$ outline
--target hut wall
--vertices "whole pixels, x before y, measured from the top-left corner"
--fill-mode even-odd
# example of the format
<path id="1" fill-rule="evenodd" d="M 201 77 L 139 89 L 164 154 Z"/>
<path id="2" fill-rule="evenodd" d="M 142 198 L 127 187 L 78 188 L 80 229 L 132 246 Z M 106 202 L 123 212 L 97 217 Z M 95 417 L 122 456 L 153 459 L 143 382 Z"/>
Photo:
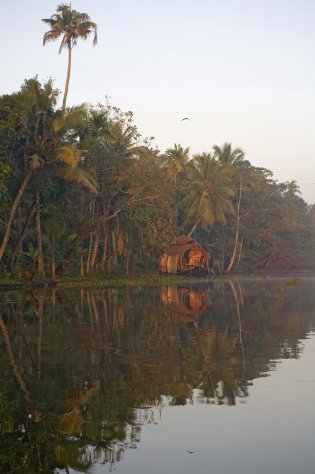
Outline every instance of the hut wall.
<path id="1" fill-rule="evenodd" d="M 158 268 L 160 272 L 166 273 L 167 271 L 167 256 L 165 253 L 161 255 L 159 259 L 159 268 Z"/>
<path id="2" fill-rule="evenodd" d="M 169 255 L 167 261 L 167 272 L 170 273 L 177 273 L 177 265 L 178 257 L 175 255 Z"/>

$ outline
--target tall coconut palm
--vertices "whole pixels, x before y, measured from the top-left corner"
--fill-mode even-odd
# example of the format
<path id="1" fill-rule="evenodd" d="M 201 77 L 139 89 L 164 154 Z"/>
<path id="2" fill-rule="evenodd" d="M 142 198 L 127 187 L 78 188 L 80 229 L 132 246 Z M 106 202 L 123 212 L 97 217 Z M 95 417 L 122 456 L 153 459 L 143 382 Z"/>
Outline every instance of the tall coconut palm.
<path id="1" fill-rule="evenodd" d="M 168 148 L 165 153 L 163 162 L 164 166 L 168 168 L 174 175 L 174 179 L 176 183 L 177 174 L 183 170 L 184 166 L 188 163 L 189 159 L 189 147 L 184 149 L 180 144 L 175 143 L 173 148 Z"/>
<path id="2" fill-rule="evenodd" d="M 181 203 L 186 211 L 186 219 L 187 223 L 194 223 L 189 235 L 192 235 L 199 224 L 205 228 L 209 228 L 216 222 L 225 223 L 225 213 L 234 213 L 231 199 L 234 193 L 231 181 L 231 177 L 234 173 L 232 168 L 227 166 L 222 166 L 211 154 L 204 153 L 195 157 L 190 162 L 186 170 L 186 194 Z"/>
<path id="3" fill-rule="evenodd" d="M 63 4 L 57 5 L 56 13 L 47 19 L 42 19 L 43 22 L 48 24 L 51 29 L 44 34 L 43 41 L 43 45 L 50 41 L 55 41 L 61 37 L 62 38 L 59 50 L 59 55 L 65 47 L 68 51 L 68 64 L 64 95 L 63 100 L 63 107 L 65 109 L 68 93 L 71 69 L 72 49 L 77 43 L 78 39 L 86 40 L 94 32 L 93 45 L 97 44 L 97 27 L 96 23 L 92 22 L 89 16 L 85 13 L 81 13 L 71 8 L 71 5 Z"/>
<path id="4" fill-rule="evenodd" d="M 227 273 L 230 272 L 234 264 L 238 243 L 239 238 L 240 216 L 240 211 L 242 191 L 241 166 L 245 155 L 241 148 L 237 148 L 233 149 L 231 143 L 224 143 L 222 147 L 215 145 L 213 148 L 214 153 L 214 157 L 218 160 L 221 165 L 226 166 L 232 166 L 235 171 L 233 182 L 234 180 L 235 187 L 238 187 L 238 196 L 235 203 L 235 209 L 236 223 L 234 243 L 233 249 L 229 259 L 229 261 L 225 270 Z"/>
<path id="5" fill-rule="evenodd" d="M 220 163 L 222 165 L 236 165 L 240 163 L 243 159 L 245 155 L 244 154 L 243 150 L 240 148 L 235 148 L 233 151 L 231 143 L 223 143 L 225 144 L 221 147 L 217 146 L 218 145 L 213 146 L 214 156 Z"/>

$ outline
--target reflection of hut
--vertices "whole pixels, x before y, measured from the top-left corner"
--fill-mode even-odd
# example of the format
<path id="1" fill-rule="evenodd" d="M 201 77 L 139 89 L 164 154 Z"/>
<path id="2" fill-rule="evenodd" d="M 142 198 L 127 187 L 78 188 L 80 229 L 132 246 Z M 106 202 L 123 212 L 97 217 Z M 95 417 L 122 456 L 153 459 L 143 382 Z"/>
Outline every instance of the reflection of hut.
<path id="1" fill-rule="evenodd" d="M 162 287 L 160 290 L 160 298 L 162 303 L 170 310 L 178 315 L 180 319 L 194 318 L 199 316 L 210 304 L 210 296 L 208 291 L 204 290 L 187 288 L 187 287 L 171 287 Z"/>
<path id="2" fill-rule="evenodd" d="M 205 250 L 194 240 L 187 236 L 181 236 L 167 249 L 164 252 L 159 258 L 159 273 L 178 274 L 203 274 L 207 272 L 209 265 L 209 256 Z"/>

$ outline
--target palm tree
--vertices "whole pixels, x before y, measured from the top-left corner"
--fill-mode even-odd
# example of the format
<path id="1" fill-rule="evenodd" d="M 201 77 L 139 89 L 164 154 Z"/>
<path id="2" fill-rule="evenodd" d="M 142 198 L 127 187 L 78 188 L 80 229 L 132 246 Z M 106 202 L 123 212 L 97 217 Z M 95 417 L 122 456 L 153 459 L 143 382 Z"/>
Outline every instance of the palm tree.
<path id="1" fill-rule="evenodd" d="M 231 143 L 223 143 L 225 144 L 221 147 L 217 146 L 218 145 L 213 146 L 214 156 L 219 162 L 222 165 L 236 165 L 240 163 L 243 159 L 245 155 L 244 154 L 243 150 L 240 148 L 235 148 L 233 151 Z"/>
<path id="2" fill-rule="evenodd" d="M 25 166 L 25 171 L 17 193 L 12 202 L 0 247 L 0 263 L 2 259 L 7 246 L 12 225 L 18 208 L 25 192 L 34 173 L 45 167 L 49 167 L 53 173 L 64 180 L 74 182 L 89 188 L 92 192 L 96 192 L 97 186 L 95 182 L 79 165 L 81 154 L 80 150 L 64 139 L 69 131 L 73 129 L 77 123 L 83 120 L 86 115 L 85 111 L 81 106 L 66 110 L 54 110 L 56 92 L 52 87 L 52 81 L 48 82 L 42 86 L 36 79 L 26 81 L 20 92 L 13 95 L 13 101 L 19 104 L 19 113 L 14 111 L 17 129 L 22 137 L 15 151 L 15 159 L 23 158 Z"/>
<path id="3" fill-rule="evenodd" d="M 178 173 L 182 171 L 184 167 L 188 163 L 189 159 L 189 147 L 184 149 L 180 144 L 174 144 L 174 148 L 168 148 L 165 153 L 163 163 L 163 165 L 167 167 L 174 175 L 174 180 L 176 183 L 176 178 Z"/>
<path id="4" fill-rule="evenodd" d="M 284 190 L 283 192 L 288 196 L 295 196 L 295 197 L 299 194 L 301 194 L 301 192 L 298 184 L 296 180 L 291 180 L 293 181 L 286 181 L 282 186 Z"/>
<path id="5" fill-rule="evenodd" d="M 78 39 L 86 40 L 94 31 L 93 45 L 97 44 L 97 27 L 96 23 L 92 22 L 87 14 L 78 12 L 76 10 L 72 10 L 71 5 L 61 4 L 57 8 L 56 13 L 47 19 L 42 19 L 43 22 L 48 24 L 51 29 L 44 34 L 43 41 L 43 45 L 50 41 L 54 41 L 61 37 L 62 38 L 59 50 L 59 55 L 64 47 L 68 49 L 68 64 L 67 73 L 64 96 L 63 99 L 63 108 L 65 108 L 67 99 L 71 69 L 72 49 L 77 43 Z"/>
<path id="6" fill-rule="evenodd" d="M 221 147 L 216 145 L 213 147 L 214 153 L 214 157 L 218 160 L 221 165 L 226 166 L 232 166 L 236 172 L 234 175 L 234 182 L 236 187 L 235 179 L 238 181 L 238 196 L 236 200 L 235 207 L 236 224 L 235 233 L 234 243 L 232 252 L 225 270 L 228 274 L 230 272 L 234 264 L 237 249 L 239 241 L 240 217 L 240 211 L 242 191 L 241 165 L 243 161 L 245 154 L 241 148 L 235 148 L 233 151 L 231 143 L 226 143 Z"/>
<path id="7" fill-rule="evenodd" d="M 193 233 L 199 224 L 206 228 L 210 227 L 216 222 L 225 223 L 225 213 L 234 213 L 231 199 L 234 194 L 234 191 L 231 185 L 231 178 L 234 172 L 231 166 L 222 166 L 211 154 L 203 153 L 203 154 L 194 156 L 193 160 L 190 161 L 187 167 L 186 186 L 187 193 L 182 200 L 182 204 L 186 212 L 186 219 L 188 223 L 194 223 L 189 235 Z"/>

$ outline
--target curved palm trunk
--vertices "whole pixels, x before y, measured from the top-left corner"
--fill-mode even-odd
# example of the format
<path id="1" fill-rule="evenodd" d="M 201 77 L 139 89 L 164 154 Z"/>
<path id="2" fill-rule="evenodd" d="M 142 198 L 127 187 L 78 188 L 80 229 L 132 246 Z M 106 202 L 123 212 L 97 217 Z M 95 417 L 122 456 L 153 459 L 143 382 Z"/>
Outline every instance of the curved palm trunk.
<path id="1" fill-rule="evenodd" d="M 243 248 L 245 239 L 244 240 L 244 236 L 241 240 L 239 248 L 239 250 L 237 264 L 238 265 L 239 265 L 241 260 Z"/>
<path id="2" fill-rule="evenodd" d="M 8 266 L 8 270 L 11 271 L 15 262 L 18 253 L 24 237 L 27 229 L 31 221 L 35 207 L 35 201 L 34 201 L 28 213 L 26 220 L 22 229 L 15 244 L 15 247 L 10 258 Z"/>
<path id="3" fill-rule="evenodd" d="M 97 227 L 96 232 L 94 245 L 91 257 L 90 268 L 93 269 L 95 268 L 97 253 L 98 253 L 100 237 L 100 232 L 99 227 Z"/>
<path id="4" fill-rule="evenodd" d="M 201 220 L 201 216 L 199 216 L 191 230 L 188 235 L 188 237 L 191 237 L 192 235 L 196 229 Z"/>
<path id="5" fill-rule="evenodd" d="M 62 108 L 65 109 L 68 93 L 70 77 L 71 69 L 72 51 L 71 46 L 72 45 L 68 44 L 68 64 L 66 81 L 65 86 L 65 90 L 63 99 L 63 103 Z"/>
<path id="6" fill-rule="evenodd" d="M 242 184 L 240 181 L 239 191 L 239 195 L 237 203 L 236 227 L 234 242 L 234 248 L 227 267 L 225 270 L 226 273 L 229 273 L 233 267 L 236 255 L 239 237 L 240 219 L 240 208 L 241 200 L 242 188 Z"/>
<path id="7" fill-rule="evenodd" d="M 43 258 L 42 237 L 41 227 L 40 214 L 40 208 L 39 193 L 37 190 L 35 199 L 36 207 L 36 236 L 38 251 L 37 259 L 38 265 L 38 270 L 40 279 L 45 279 L 44 261 Z"/>
<path id="8" fill-rule="evenodd" d="M 9 238 L 12 225 L 15 215 L 24 193 L 33 173 L 33 169 L 31 167 L 25 175 L 18 192 L 14 200 L 10 210 L 8 219 L 0 248 L 0 262 L 1 262 L 8 243 Z"/>
<path id="9" fill-rule="evenodd" d="M 90 270 L 91 264 L 92 249 L 93 241 L 93 233 L 90 234 L 90 239 L 88 253 L 86 265 L 86 273 L 88 274 Z"/>

